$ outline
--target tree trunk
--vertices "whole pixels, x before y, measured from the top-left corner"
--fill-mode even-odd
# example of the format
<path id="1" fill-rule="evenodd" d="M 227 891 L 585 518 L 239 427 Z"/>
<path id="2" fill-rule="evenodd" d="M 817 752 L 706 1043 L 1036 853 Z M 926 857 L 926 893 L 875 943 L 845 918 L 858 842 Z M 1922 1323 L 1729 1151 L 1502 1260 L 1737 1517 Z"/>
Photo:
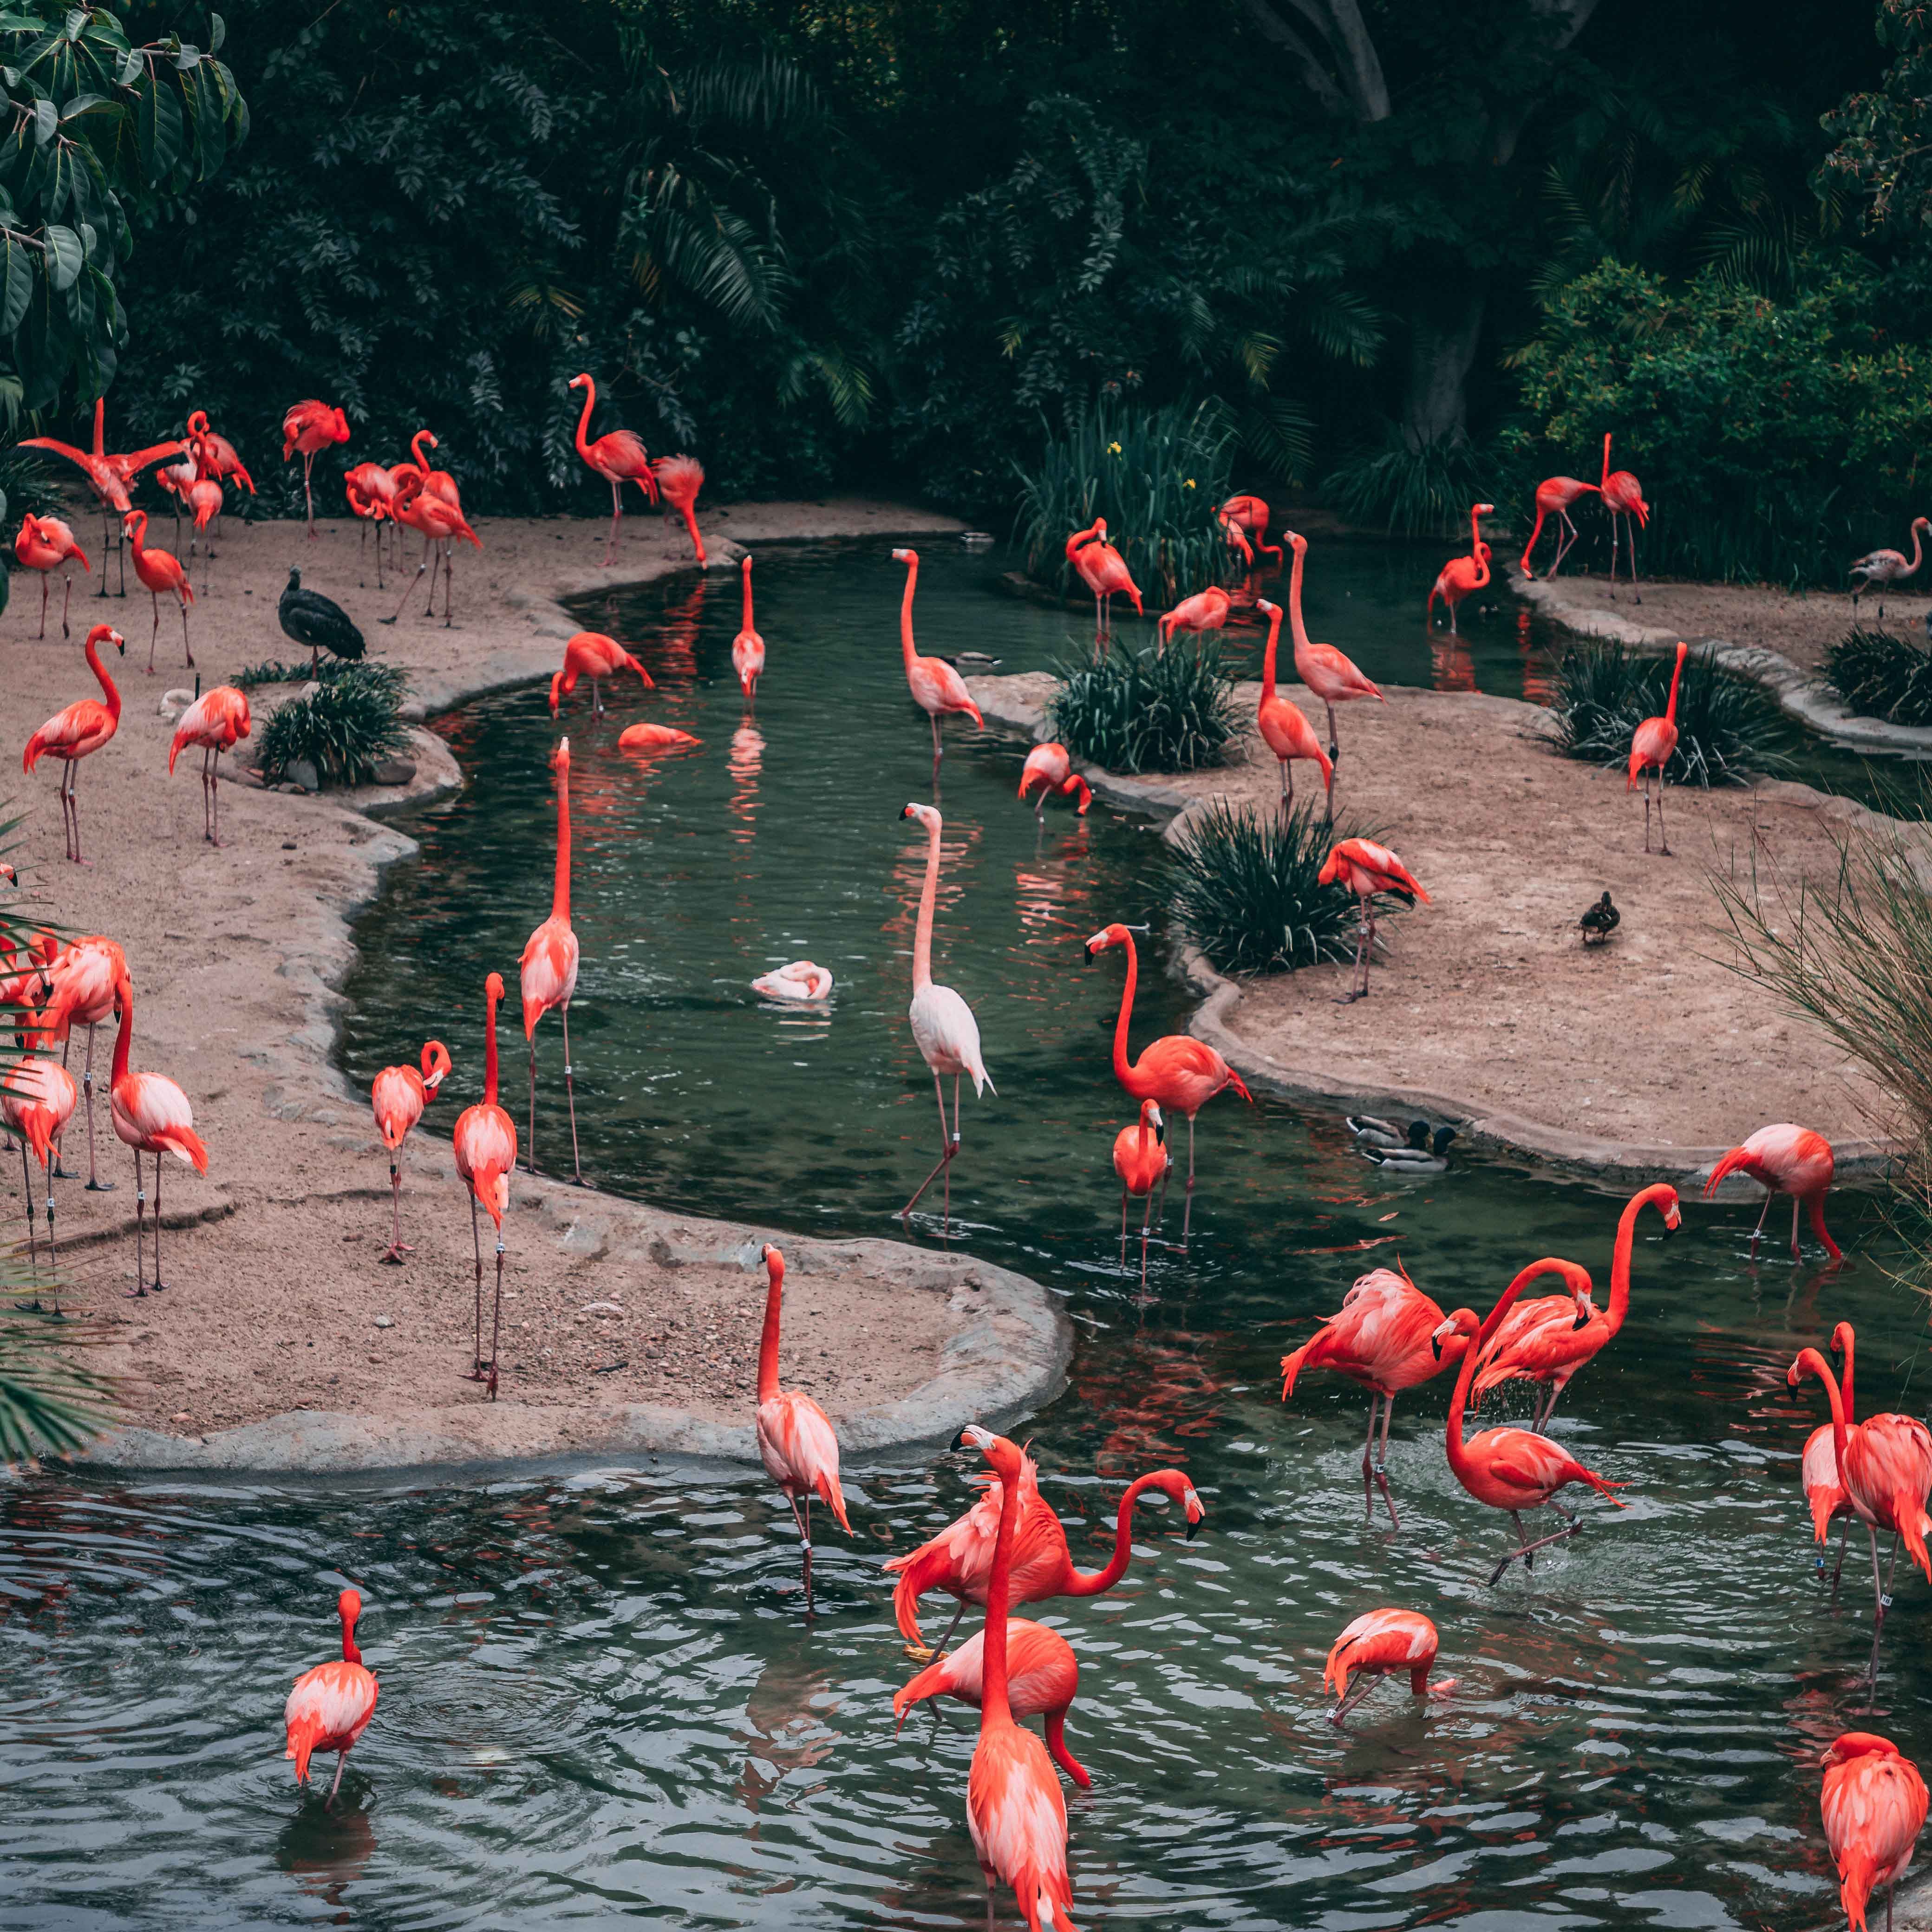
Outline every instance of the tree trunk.
<path id="1" fill-rule="evenodd" d="M 1467 431 L 1467 380 L 1474 361 L 1486 307 L 1484 296 L 1472 290 L 1453 309 L 1436 304 L 1418 310 L 1412 316 L 1409 375 L 1402 424 L 1404 441 L 1412 451 L 1464 441 Z"/>

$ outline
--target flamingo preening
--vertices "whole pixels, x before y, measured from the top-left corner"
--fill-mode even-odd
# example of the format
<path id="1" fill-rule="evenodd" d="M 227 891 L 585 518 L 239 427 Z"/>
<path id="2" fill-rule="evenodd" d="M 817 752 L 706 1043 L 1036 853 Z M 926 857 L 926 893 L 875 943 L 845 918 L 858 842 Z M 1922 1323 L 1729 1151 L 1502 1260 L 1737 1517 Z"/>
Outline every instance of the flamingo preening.
<path id="1" fill-rule="evenodd" d="M 1471 511 L 1472 548 L 1467 556 L 1458 556 L 1445 564 L 1433 584 L 1426 607 L 1426 621 L 1432 621 L 1434 606 L 1439 597 L 1448 612 L 1450 633 L 1458 635 L 1457 612 L 1461 602 L 1490 583 L 1491 548 L 1480 538 L 1480 519 L 1492 512 L 1494 506 L 1486 502 L 1473 505 Z"/>
<path id="2" fill-rule="evenodd" d="M 1280 607 L 1263 598 L 1256 606 L 1268 622 L 1257 720 L 1260 736 L 1278 760 L 1282 790 L 1282 812 L 1285 820 L 1293 809 L 1292 760 L 1304 760 L 1316 763 L 1324 784 L 1328 823 L 1332 824 L 1334 766 L 1311 722 L 1292 700 L 1279 693 L 1276 683 L 1277 646 L 1283 614 Z"/>
<path id="3" fill-rule="evenodd" d="M 44 722 L 28 740 L 23 752 L 22 771 L 31 776 L 43 755 L 62 761 L 65 766 L 59 790 L 69 861 L 84 865 L 88 863 L 82 855 L 75 790 L 79 760 L 105 745 L 117 732 L 122 709 L 120 694 L 98 657 L 98 646 L 110 642 L 124 656 L 125 640 L 109 625 L 98 624 L 91 628 L 84 643 L 84 654 L 104 692 L 104 702 L 87 698 L 74 701 Z"/>
<path id="4" fill-rule="evenodd" d="M 46 1176 L 46 1209 L 55 1316 L 60 1315 L 52 1178 L 57 1164 L 56 1145 L 78 1105 L 80 1096 L 74 1082 L 63 1065 L 31 1054 L 16 1062 L 0 1082 L 0 1120 L 19 1141 L 22 1160 L 23 1192 L 29 1240 L 31 1268 L 38 1274 L 33 1192 L 28 1160 L 30 1150 Z M 38 1299 L 30 1306 L 38 1310 Z"/>
<path id="5" fill-rule="evenodd" d="M 382 1069 L 371 1084 L 371 1104 L 380 1136 L 388 1154 L 392 1194 L 392 1234 L 391 1243 L 377 1258 L 382 1262 L 400 1266 L 404 1256 L 414 1250 L 400 1240 L 400 1149 L 452 1067 L 448 1049 L 439 1040 L 429 1040 L 421 1048 L 420 1070 L 404 1064 Z"/>
<path id="6" fill-rule="evenodd" d="M 316 1752 L 335 1752 L 339 1762 L 326 1803 L 334 1802 L 350 1750 L 365 1731 L 374 1715 L 379 1694 L 376 1681 L 364 1665 L 353 1634 L 362 1609 L 358 1592 L 346 1588 L 338 1597 L 343 1658 L 316 1666 L 297 1678 L 285 1705 L 286 1758 L 295 1760 L 297 1784 L 307 1784 L 310 1759 Z"/>
<path id="7" fill-rule="evenodd" d="M 151 1288 L 158 1293 L 167 1286 L 162 1276 L 159 1239 L 162 1222 L 160 1177 L 162 1155 L 170 1154 L 205 1175 L 208 1168 L 208 1150 L 194 1130 L 190 1104 L 179 1085 L 161 1074 L 130 1072 L 128 1064 L 134 1017 L 132 985 L 124 968 L 117 977 L 115 991 L 120 1016 L 110 1084 L 110 1114 L 116 1136 L 134 1151 L 136 1172 L 136 1286 L 125 1292 L 130 1297 L 146 1297 L 151 1286 L 142 1277 L 143 1222 L 146 1202 L 140 1159 L 145 1151 L 154 1157 L 154 1274 Z"/>
<path id="8" fill-rule="evenodd" d="M 36 637 L 44 639 L 51 572 L 65 563 L 77 560 L 84 572 L 91 574 L 88 562 L 68 524 L 56 517 L 38 517 L 30 512 L 25 515 L 14 544 L 15 558 L 23 567 L 40 572 L 44 590 L 40 628 Z M 71 570 L 64 570 L 62 637 L 70 635 L 68 614 L 71 590 Z"/>
<path id="9" fill-rule="evenodd" d="M 574 1079 L 568 1033 L 568 1010 L 575 989 L 580 960 L 580 947 L 572 925 L 570 904 L 569 742 L 567 736 L 561 740 L 551 764 L 556 775 L 557 807 L 556 837 L 552 908 L 549 916 L 530 934 L 520 960 L 520 981 L 524 1022 L 530 1054 L 530 1137 L 526 1156 L 530 1171 L 535 1172 L 534 1115 L 536 1079 L 535 1031 L 543 1014 L 554 1007 L 560 1011 L 562 1033 L 565 1082 L 571 1124 L 574 1182 L 583 1186 L 574 1102 Z"/>
<path id="10" fill-rule="evenodd" d="M 1076 815 L 1084 817 L 1090 807 L 1092 793 L 1085 779 L 1072 770 L 1071 756 L 1064 746 L 1054 741 L 1036 745 L 1029 751 L 1024 762 L 1017 796 L 1024 803 L 1031 794 L 1038 794 L 1034 802 L 1036 819 L 1043 824 L 1045 803 L 1050 795 L 1076 799 Z"/>
<path id="11" fill-rule="evenodd" d="M 1364 1612 L 1346 1627 L 1326 1655 L 1323 1688 L 1334 1690 L 1338 1699 L 1329 1721 L 1338 1726 L 1388 1673 L 1407 1673 L 1414 1696 L 1438 1698 L 1448 1695 L 1456 1686 L 1455 1678 L 1441 1678 L 1431 1687 L 1428 1676 L 1439 1652 L 1439 1636 L 1432 1621 L 1420 1612 L 1388 1606 Z M 1352 1692 L 1348 1688 L 1352 1676 L 1358 1680 Z"/>
<path id="12" fill-rule="evenodd" d="M 358 558 L 365 555 L 370 526 L 375 527 L 379 591 L 384 587 L 382 573 L 385 535 L 398 529 L 392 513 L 398 485 L 391 470 L 372 461 L 364 461 L 345 472 L 344 485 L 348 506 L 359 522 Z"/>
<path id="13" fill-rule="evenodd" d="M 1321 884 L 1340 884 L 1357 897 L 1360 917 L 1357 957 L 1349 992 L 1336 1000 L 1338 1004 L 1351 1004 L 1368 995 L 1370 970 L 1376 926 L 1372 903 L 1376 896 L 1387 895 L 1413 906 L 1416 902 L 1430 903 L 1429 896 L 1394 852 L 1374 841 L 1360 837 L 1340 840 L 1331 849 L 1317 878 Z"/>
<path id="14" fill-rule="evenodd" d="M 1568 513 L 1582 494 L 1599 490 L 1601 485 L 1561 476 L 1547 478 L 1538 485 L 1535 493 L 1535 520 L 1519 566 L 1526 578 L 1534 577 L 1531 560 L 1546 518 L 1552 514 L 1558 519 L 1556 553 L 1545 576 L 1553 578 L 1569 548 L 1577 541 L 1579 534 Z"/>
<path id="15" fill-rule="evenodd" d="M 1609 464 L 1612 435 L 1606 432 L 1604 441 L 1603 475 L 1598 488 L 1601 500 L 1612 520 L 1612 542 L 1610 593 L 1614 599 L 1616 590 L 1618 521 L 1625 524 L 1630 555 L 1630 581 L 1635 602 L 1641 603 L 1640 591 L 1636 589 L 1635 527 L 1647 527 L 1648 510 L 1638 478 L 1630 471 L 1611 472 Z"/>
<path id="16" fill-rule="evenodd" d="M 1078 1665 L 1073 1649 L 1055 1630 L 1031 1621 L 1010 1616 L 1006 1622 L 1009 1706 L 1015 1718 L 1042 1714 L 1047 1752 L 1082 1790 L 1092 1788 L 1091 1776 L 1072 1754 L 1066 1743 L 1064 1726 L 1078 1687 Z M 944 1695 L 978 1708 L 982 1705 L 985 1678 L 985 1633 L 982 1630 L 958 1648 L 938 1657 L 895 1694 L 892 1704 L 898 1727 L 910 1710 L 922 1701 Z"/>
<path id="17" fill-rule="evenodd" d="M 939 729 L 939 718 L 950 712 L 970 716 L 976 725 L 983 728 L 984 720 L 958 670 L 944 658 L 918 656 L 914 647 L 912 612 L 919 566 L 918 552 L 910 549 L 894 549 L 892 559 L 907 566 L 900 620 L 903 667 L 912 700 L 928 715 L 932 731 L 934 776 L 944 754 Z"/>
<path id="18" fill-rule="evenodd" d="M 1840 1880 L 1840 1899 L 1850 1932 L 1866 1932 L 1868 1904 L 1873 1889 L 1887 1884 L 1886 1929 L 1892 1932 L 1897 1885 L 1909 1867 L 1928 1812 L 1928 1788 L 1916 1767 L 1890 1740 L 1874 1733 L 1850 1731 L 1836 1738 L 1819 1760 L 1825 1768 L 1820 1797 L 1820 1813 L 1826 1839 Z"/>
<path id="19" fill-rule="evenodd" d="M 567 641 L 562 669 L 553 676 L 549 692 L 549 707 L 553 717 L 558 715 L 562 700 L 572 694 L 580 677 L 588 677 L 592 688 L 593 718 L 603 715 L 605 710 L 601 695 L 601 682 L 623 672 L 635 672 L 645 690 L 655 688 L 653 681 L 638 658 L 606 634 L 579 631 Z"/>
<path id="20" fill-rule="evenodd" d="M 1682 673 L 1688 652 L 1688 645 L 1679 640 L 1665 714 L 1642 721 L 1634 731 L 1628 770 L 1627 791 L 1635 788 L 1640 773 L 1642 776 L 1646 809 L 1646 854 L 1650 853 L 1651 774 L 1654 770 L 1658 778 L 1657 810 L 1660 838 L 1660 856 L 1670 856 L 1664 817 L 1663 800 L 1668 765 L 1676 754 L 1680 735 L 1676 718 Z"/>
<path id="21" fill-rule="evenodd" d="M 171 777 L 180 750 L 191 746 L 203 751 L 201 776 L 204 796 L 205 841 L 218 848 L 222 844 L 218 836 L 218 762 L 220 754 L 250 734 L 251 719 L 248 695 L 236 686 L 222 685 L 201 694 L 183 713 L 170 746 L 167 770 Z"/>
<path id="22" fill-rule="evenodd" d="M 1898 549 L 1882 548 L 1867 554 L 1848 566 L 1848 576 L 1856 580 L 1851 590 L 1854 623 L 1857 621 L 1858 600 L 1876 586 L 1879 592 L 1878 616 L 1882 622 L 1884 616 L 1883 597 L 1886 590 L 1916 575 L 1922 562 L 1922 533 L 1932 529 L 1932 520 L 1922 516 L 1914 518 L 1910 528 L 1913 550 L 1909 561 Z"/>
<path id="23" fill-rule="evenodd" d="M 1112 634 L 1111 608 L 1113 597 L 1118 593 L 1129 597 L 1137 616 L 1144 614 L 1142 596 L 1120 551 L 1107 542 L 1107 527 L 1105 518 L 1097 518 L 1087 529 L 1074 532 L 1067 538 L 1064 554 L 1094 596 L 1096 614 L 1096 640 L 1103 646 Z"/>
<path id="24" fill-rule="evenodd" d="M 595 382 L 588 373 L 581 373 L 571 379 L 567 388 L 585 389 L 584 406 L 575 430 L 575 449 L 589 467 L 610 482 L 613 500 L 613 518 L 603 566 L 613 566 L 622 514 L 621 487 L 625 482 L 634 482 L 651 505 L 658 501 L 658 486 L 645 444 L 634 433 L 626 430 L 612 430 L 591 442 L 587 437 L 588 424 L 597 399 Z"/>
<path id="25" fill-rule="evenodd" d="M 651 466 L 661 500 L 667 509 L 676 509 L 684 524 L 694 548 L 695 560 L 700 568 L 706 563 L 706 550 L 694 517 L 694 504 L 705 479 L 702 464 L 691 457 L 679 454 L 652 460 Z"/>
<path id="26" fill-rule="evenodd" d="M 758 682 L 765 668 L 766 644 L 754 626 L 752 577 L 753 557 L 748 553 L 742 559 L 742 613 L 741 629 L 734 640 L 731 649 L 731 662 L 748 706 L 754 702 Z"/>
<path id="27" fill-rule="evenodd" d="M 1792 1196 L 1792 1251 L 1794 1260 L 1802 1258 L 1798 1234 L 1800 1207 L 1807 1210 L 1814 1232 L 1834 1264 L 1843 1258 L 1842 1251 L 1826 1229 L 1822 1204 L 1834 1174 L 1834 1157 L 1830 1143 L 1822 1135 L 1792 1124 L 1780 1123 L 1761 1128 L 1718 1160 L 1704 1189 L 1707 1198 L 1732 1172 L 1742 1173 L 1767 1190 L 1764 1205 L 1750 1240 L 1753 1259 L 1773 1197 L 1783 1192 Z"/>
<path id="28" fill-rule="evenodd" d="M 312 489 L 312 466 L 316 455 L 328 448 L 350 440 L 350 430 L 343 410 L 308 398 L 290 407 L 283 423 L 284 464 L 298 452 L 302 456 L 308 530 L 310 540 L 316 540 Z"/>

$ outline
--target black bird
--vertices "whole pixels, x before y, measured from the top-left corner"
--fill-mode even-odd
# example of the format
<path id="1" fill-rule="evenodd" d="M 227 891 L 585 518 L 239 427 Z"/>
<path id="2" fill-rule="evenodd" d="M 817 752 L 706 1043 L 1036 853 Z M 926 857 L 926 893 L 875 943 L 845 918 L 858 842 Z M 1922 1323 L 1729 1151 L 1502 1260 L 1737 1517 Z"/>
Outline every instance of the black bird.
<path id="1" fill-rule="evenodd" d="M 278 602 L 278 617 L 283 632 L 296 644 L 311 649 L 311 676 L 315 676 L 320 650 L 326 650 L 338 658 L 352 662 L 363 658 L 368 648 L 363 635 L 340 606 L 321 594 L 302 588 L 299 569 L 292 568 L 288 583 Z"/>
<path id="2" fill-rule="evenodd" d="M 1612 904 L 1611 895 L 1606 890 L 1598 901 L 1586 911 L 1578 922 L 1586 946 L 1606 940 L 1620 923 L 1620 912 Z"/>

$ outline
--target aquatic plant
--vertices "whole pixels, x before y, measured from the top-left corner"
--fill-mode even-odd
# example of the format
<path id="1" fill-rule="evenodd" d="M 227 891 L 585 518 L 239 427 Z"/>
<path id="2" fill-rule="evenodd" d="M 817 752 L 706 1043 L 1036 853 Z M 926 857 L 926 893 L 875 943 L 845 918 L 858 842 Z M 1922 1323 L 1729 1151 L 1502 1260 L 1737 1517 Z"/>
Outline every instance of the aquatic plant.
<path id="1" fill-rule="evenodd" d="M 266 776 L 274 781 L 295 760 L 308 761 L 325 782 L 351 784 L 368 782 L 378 763 L 400 751 L 408 736 L 398 710 L 406 680 L 403 672 L 392 666 L 364 662 L 330 667 L 332 675 L 316 680 L 320 688 L 311 696 L 295 699 L 277 709 L 260 733 L 260 765 Z"/>
<path id="2" fill-rule="evenodd" d="M 1091 662 L 1063 662 L 1054 668 L 1060 680 L 1047 706 L 1052 734 L 1076 758 L 1119 772 L 1184 772 L 1220 764 L 1234 729 L 1232 680 L 1222 670 L 1217 645 L 1210 638 L 1197 650 L 1181 646 L 1161 653 L 1151 646 L 1142 651 L 1118 640 L 1107 656 Z"/>
<path id="3" fill-rule="evenodd" d="M 1861 715 L 1912 727 L 1932 724 L 1932 652 L 1911 640 L 1879 629 L 1856 626 L 1828 650 L 1825 666 L 1828 680 L 1853 711 Z"/>

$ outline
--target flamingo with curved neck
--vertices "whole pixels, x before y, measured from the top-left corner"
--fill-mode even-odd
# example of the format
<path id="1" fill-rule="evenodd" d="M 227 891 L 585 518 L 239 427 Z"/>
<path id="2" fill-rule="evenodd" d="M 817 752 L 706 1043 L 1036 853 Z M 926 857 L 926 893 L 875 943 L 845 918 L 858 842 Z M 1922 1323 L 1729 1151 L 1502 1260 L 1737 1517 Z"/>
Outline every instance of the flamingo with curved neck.
<path id="1" fill-rule="evenodd" d="M 1282 532 L 1294 554 L 1287 603 L 1297 677 L 1324 704 L 1328 727 L 1328 752 L 1332 768 L 1338 768 L 1340 754 L 1334 707 L 1339 703 L 1371 696 L 1386 704 L 1384 695 L 1342 652 L 1331 645 L 1310 640 L 1302 610 L 1302 591 L 1307 548 L 1307 539 L 1295 532 Z M 1332 809 L 1332 770 L 1330 784 Z"/>
<path id="2" fill-rule="evenodd" d="M 516 1163 L 517 1136 L 514 1121 L 498 1103 L 499 1066 L 496 1030 L 498 1008 L 506 994 L 501 975 L 492 971 L 486 979 L 486 1040 L 484 1090 L 482 1101 L 464 1110 L 456 1121 L 452 1136 L 455 1165 L 471 1198 L 475 1257 L 474 1364 L 466 1378 L 485 1382 L 492 1401 L 496 1397 L 502 1276 L 506 1252 L 502 1222 L 508 1204 L 508 1177 Z M 486 1367 L 480 1348 L 482 1264 L 478 1205 L 489 1212 L 496 1229 L 496 1289 L 491 1356 Z"/>
<path id="3" fill-rule="evenodd" d="M 944 658 L 921 656 L 915 650 L 912 614 L 919 567 L 918 552 L 910 549 L 895 549 L 892 558 L 906 566 L 900 620 L 902 662 L 908 686 L 914 703 L 928 714 L 932 732 L 934 782 L 943 754 L 939 727 L 939 718 L 949 712 L 969 716 L 975 724 L 983 728 L 984 719 L 958 671 Z"/>
<path id="4" fill-rule="evenodd" d="M 626 481 L 634 483 L 652 506 L 658 500 L 658 488 L 645 444 L 634 433 L 625 429 L 610 431 L 592 441 L 587 439 L 588 426 L 596 400 L 596 383 L 589 373 L 581 373 L 572 379 L 567 387 L 585 389 L 584 404 L 575 430 L 574 443 L 578 454 L 589 467 L 611 484 L 613 518 L 603 565 L 608 568 L 614 563 L 622 514 L 621 487 Z"/>
<path id="5" fill-rule="evenodd" d="M 1610 466 L 1612 433 L 1606 433 L 1604 440 L 1603 470 L 1599 488 L 1600 498 L 1611 518 L 1612 530 L 1612 554 L 1610 576 L 1610 595 L 1616 597 L 1618 526 L 1620 518 L 1625 526 L 1630 554 L 1630 581 L 1635 602 L 1641 603 L 1641 594 L 1636 586 L 1634 537 L 1636 527 L 1647 527 L 1648 510 L 1638 478 L 1630 471 L 1612 472 Z"/>
<path id="6" fill-rule="evenodd" d="M 382 1069 L 371 1084 L 371 1105 L 380 1138 L 388 1153 L 392 1192 L 392 1236 L 390 1245 L 377 1257 L 380 1262 L 400 1266 L 404 1256 L 414 1250 L 400 1240 L 400 1149 L 453 1067 L 448 1050 L 440 1040 L 424 1042 L 420 1052 L 420 1070 L 404 1064 Z"/>
<path id="7" fill-rule="evenodd" d="M 1658 782 L 1657 810 L 1660 835 L 1660 856 L 1670 856 L 1664 817 L 1663 799 L 1667 766 L 1676 751 L 1680 736 L 1676 717 L 1682 674 L 1688 653 L 1688 645 L 1678 641 L 1665 714 L 1642 721 L 1634 732 L 1628 767 L 1627 792 L 1635 788 L 1640 773 L 1642 776 L 1646 808 L 1646 853 L 1650 852 L 1651 773 L 1654 770 Z"/>
<path id="8" fill-rule="evenodd" d="M 62 761 L 65 764 L 59 790 L 68 860 L 82 865 L 88 863 L 82 855 L 75 790 L 79 760 L 107 743 L 117 732 L 122 706 L 120 694 L 100 659 L 98 646 L 104 641 L 113 643 L 118 653 L 124 656 L 125 640 L 109 625 L 99 623 L 91 628 L 84 644 L 84 655 L 101 688 L 105 702 L 88 698 L 76 700 L 44 722 L 28 740 L 23 752 L 22 770 L 31 776 L 43 755 Z"/>
<path id="9" fill-rule="evenodd" d="M 557 810 L 553 902 L 550 916 L 531 932 L 520 959 L 520 982 L 523 1018 L 530 1055 L 529 1138 L 525 1157 L 530 1172 L 535 1172 L 534 1113 L 536 1081 L 536 1029 L 543 1015 L 554 1008 L 560 1011 L 562 1034 L 565 1082 L 572 1131 L 574 1181 L 584 1186 L 574 1102 L 574 1075 L 568 1032 L 568 1009 L 575 992 L 580 961 L 580 947 L 571 921 L 570 750 L 567 736 L 561 740 L 551 762 L 556 775 Z"/>
<path id="10" fill-rule="evenodd" d="M 1433 585 L 1426 608 L 1426 620 L 1432 620 L 1433 608 L 1439 598 L 1448 611 L 1450 634 L 1457 636 L 1457 611 L 1461 602 L 1490 582 L 1490 547 L 1480 538 L 1480 518 L 1492 512 L 1494 506 L 1486 502 L 1472 506 L 1472 549 L 1468 556 L 1454 558 L 1443 567 Z"/>
<path id="11" fill-rule="evenodd" d="M 1300 708 L 1276 691 L 1277 649 L 1283 614 L 1280 606 L 1262 598 L 1256 607 L 1268 621 L 1257 724 L 1261 736 L 1278 759 L 1282 788 L 1282 812 L 1285 819 L 1292 813 L 1293 800 L 1292 760 L 1305 759 L 1318 764 L 1328 802 L 1327 822 L 1332 823 L 1333 764 L 1322 746 L 1318 734 Z"/>

